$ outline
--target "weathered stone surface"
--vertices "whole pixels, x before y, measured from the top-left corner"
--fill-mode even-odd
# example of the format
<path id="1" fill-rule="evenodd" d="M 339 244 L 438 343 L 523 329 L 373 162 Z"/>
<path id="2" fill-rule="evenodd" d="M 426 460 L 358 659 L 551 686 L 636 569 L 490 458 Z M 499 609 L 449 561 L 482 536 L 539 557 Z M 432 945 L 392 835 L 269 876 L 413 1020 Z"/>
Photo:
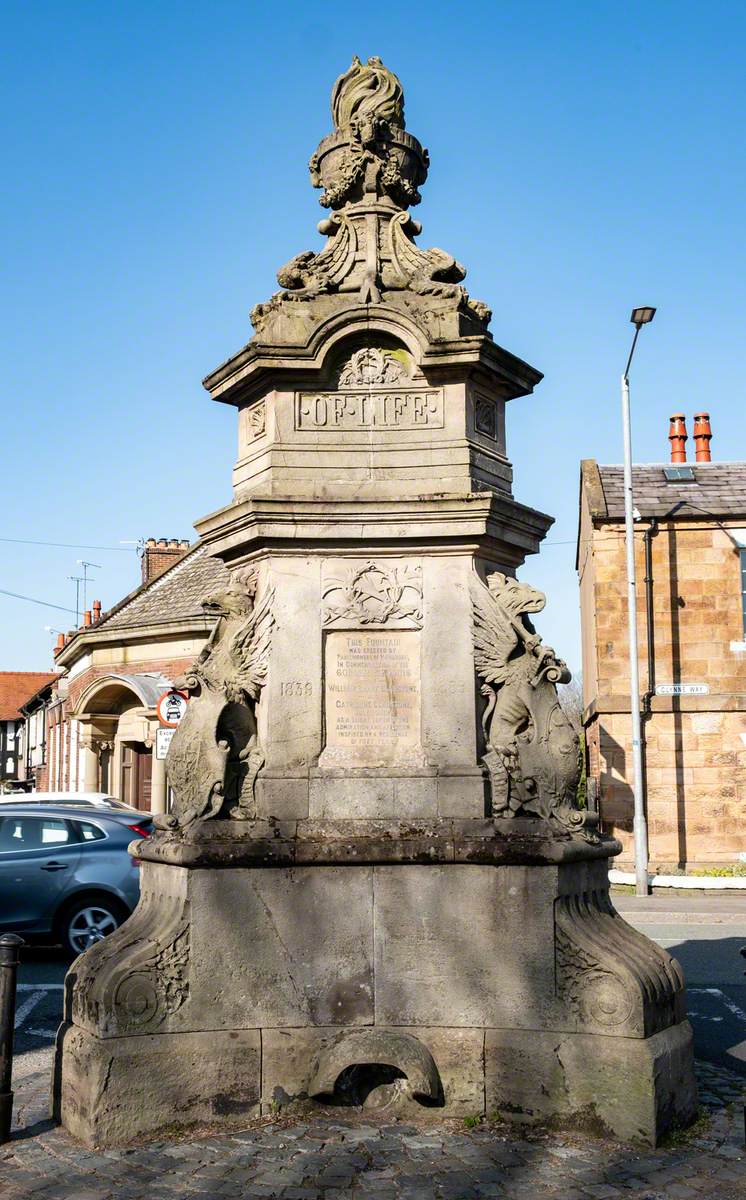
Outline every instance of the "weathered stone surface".
<path id="1" fill-rule="evenodd" d="M 376 1017 L 382 1023 L 410 1026 L 481 1026 L 488 1025 L 540 1027 L 555 1008 L 553 975 L 554 933 L 552 913 L 553 869 L 500 868 L 457 865 L 425 867 L 378 867 L 375 874 L 376 970 Z"/>
<path id="2" fill-rule="evenodd" d="M 261 1041 L 259 1030 L 166 1034 L 100 1040 L 76 1026 L 63 1026 L 57 1040 L 62 1052 L 58 1062 L 59 1103 L 66 1129 L 90 1147 L 110 1146 L 144 1135 L 152 1138 L 165 1131 L 218 1123 L 226 1128 L 237 1127 L 259 1112 Z"/>
<path id="3" fill-rule="evenodd" d="M 192 950 L 193 1004 L 201 1009 L 202 1020 L 216 1028 L 307 1025 L 364 1024 L 373 1022 L 373 885 L 371 868 L 307 868 L 193 872 L 191 888 L 193 910 L 200 912 L 194 927 Z"/>
<path id="4" fill-rule="evenodd" d="M 393 1033 L 404 1033 L 418 1040 L 432 1057 L 441 1085 L 443 1106 L 439 1102 L 431 1109 L 423 1110 L 419 1105 L 419 1119 L 430 1113 L 436 1119 L 445 1113 L 450 1117 L 468 1116 L 484 1111 L 485 1082 L 484 1067 L 484 1031 L 480 1029 L 417 1028 L 389 1030 Z M 273 1029 L 262 1031 L 262 1104 L 265 1111 L 274 1105 L 283 1105 L 299 1099 L 306 1099 L 322 1053 L 344 1032 L 339 1028 Z M 379 1051 L 374 1061 L 383 1061 Z M 385 1027 L 377 1026 L 376 1031 L 385 1031 Z"/>
<path id="5" fill-rule="evenodd" d="M 487 1112 L 498 1112 L 503 1118 L 532 1122 L 552 1120 L 561 1125 L 575 1125 L 597 1135 L 607 1133 L 626 1140 L 654 1145 L 669 1128 L 688 1124 L 697 1113 L 697 1098 L 691 1068 L 691 1027 L 686 1020 L 648 1038 L 624 1039 L 589 1035 L 498 1029 L 487 1030 L 485 1046 Z"/>

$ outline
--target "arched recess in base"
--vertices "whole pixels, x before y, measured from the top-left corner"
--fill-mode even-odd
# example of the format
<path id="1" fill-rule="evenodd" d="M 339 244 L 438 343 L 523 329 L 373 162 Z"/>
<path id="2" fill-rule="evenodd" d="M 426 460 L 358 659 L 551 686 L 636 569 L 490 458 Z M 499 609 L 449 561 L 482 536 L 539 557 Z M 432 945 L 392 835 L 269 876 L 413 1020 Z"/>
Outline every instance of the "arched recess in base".
<path id="1" fill-rule="evenodd" d="M 321 1051 L 308 1090 L 308 1095 L 314 1099 L 347 1103 L 362 1103 L 368 1094 L 377 1087 L 389 1085 L 398 1079 L 406 1078 L 412 1096 L 424 1105 L 439 1105 L 443 1103 L 443 1089 L 437 1066 L 428 1049 L 413 1035 L 398 1031 L 365 1029 L 342 1033 Z"/>

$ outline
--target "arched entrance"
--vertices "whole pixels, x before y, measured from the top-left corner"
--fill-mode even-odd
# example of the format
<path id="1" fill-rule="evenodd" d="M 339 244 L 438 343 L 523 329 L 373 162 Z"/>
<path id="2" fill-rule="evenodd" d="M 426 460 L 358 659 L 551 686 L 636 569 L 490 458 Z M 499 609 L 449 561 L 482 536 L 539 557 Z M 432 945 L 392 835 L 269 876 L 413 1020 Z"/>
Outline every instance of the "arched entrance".
<path id="1" fill-rule="evenodd" d="M 81 724 L 85 761 L 85 790 L 104 791 L 143 811 L 165 812 L 167 787 L 165 763 L 154 757 L 155 736 L 158 724 L 155 706 L 160 695 L 172 686 L 171 681 L 159 674 L 132 674 L 99 676 L 82 694 L 73 715 Z"/>

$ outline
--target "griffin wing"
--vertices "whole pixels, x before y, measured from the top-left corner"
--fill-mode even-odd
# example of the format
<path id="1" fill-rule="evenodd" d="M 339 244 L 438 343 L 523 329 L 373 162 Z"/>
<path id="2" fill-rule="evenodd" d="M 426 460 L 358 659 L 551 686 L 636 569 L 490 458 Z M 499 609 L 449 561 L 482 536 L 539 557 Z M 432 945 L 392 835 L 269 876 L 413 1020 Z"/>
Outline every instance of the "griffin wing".
<path id="1" fill-rule="evenodd" d="M 275 622 L 273 608 L 275 592 L 273 587 L 268 587 L 257 601 L 250 616 L 235 636 L 231 649 L 231 656 L 237 668 L 236 682 L 249 698 L 256 700 L 266 681 L 272 638 Z"/>
<path id="2" fill-rule="evenodd" d="M 474 577 L 470 584 L 473 612 L 473 639 L 476 671 L 489 684 L 499 685 L 506 681 L 508 673 L 508 660 L 518 641 L 518 635 L 508 615 L 486 586 Z"/>

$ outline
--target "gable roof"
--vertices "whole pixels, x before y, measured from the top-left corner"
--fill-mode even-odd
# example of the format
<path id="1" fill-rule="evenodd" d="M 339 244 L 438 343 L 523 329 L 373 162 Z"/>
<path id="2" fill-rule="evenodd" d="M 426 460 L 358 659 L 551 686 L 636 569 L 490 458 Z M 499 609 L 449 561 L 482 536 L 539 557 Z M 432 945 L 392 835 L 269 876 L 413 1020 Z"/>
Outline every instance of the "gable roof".
<path id="1" fill-rule="evenodd" d="M 667 480 L 663 470 L 678 465 L 667 463 L 633 465 L 633 503 L 643 517 L 665 518 L 669 516 L 694 519 L 709 516 L 720 518 L 740 518 L 746 516 L 746 462 L 682 463 L 690 468 L 694 477 L 690 482 Z M 587 497 L 591 515 L 594 520 L 624 520 L 624 496 L 623 467 L 619 465 L 599 465 L 593 459 L 581 462 L 581 481 Z"/>
<path id="2" fill-rule="evenodd" d="M 195 618 L 205 617 L 200 603 L 209 593 L 228 584 L 228 572 L 222 561 L 209 555 L 204 546 L 198 544 L 188 554 L 153 580 L 142 585 L 123 599 L 93 628 L 113 631 Z"/>
<path id="3" fill-rule="evenodd" d="M 21 718 L 20 706 L 33 696 L 40 688 L 56 679 L 58 673 L 42 672 L 0 672 L 0 721 L 16 720 Z"/>

